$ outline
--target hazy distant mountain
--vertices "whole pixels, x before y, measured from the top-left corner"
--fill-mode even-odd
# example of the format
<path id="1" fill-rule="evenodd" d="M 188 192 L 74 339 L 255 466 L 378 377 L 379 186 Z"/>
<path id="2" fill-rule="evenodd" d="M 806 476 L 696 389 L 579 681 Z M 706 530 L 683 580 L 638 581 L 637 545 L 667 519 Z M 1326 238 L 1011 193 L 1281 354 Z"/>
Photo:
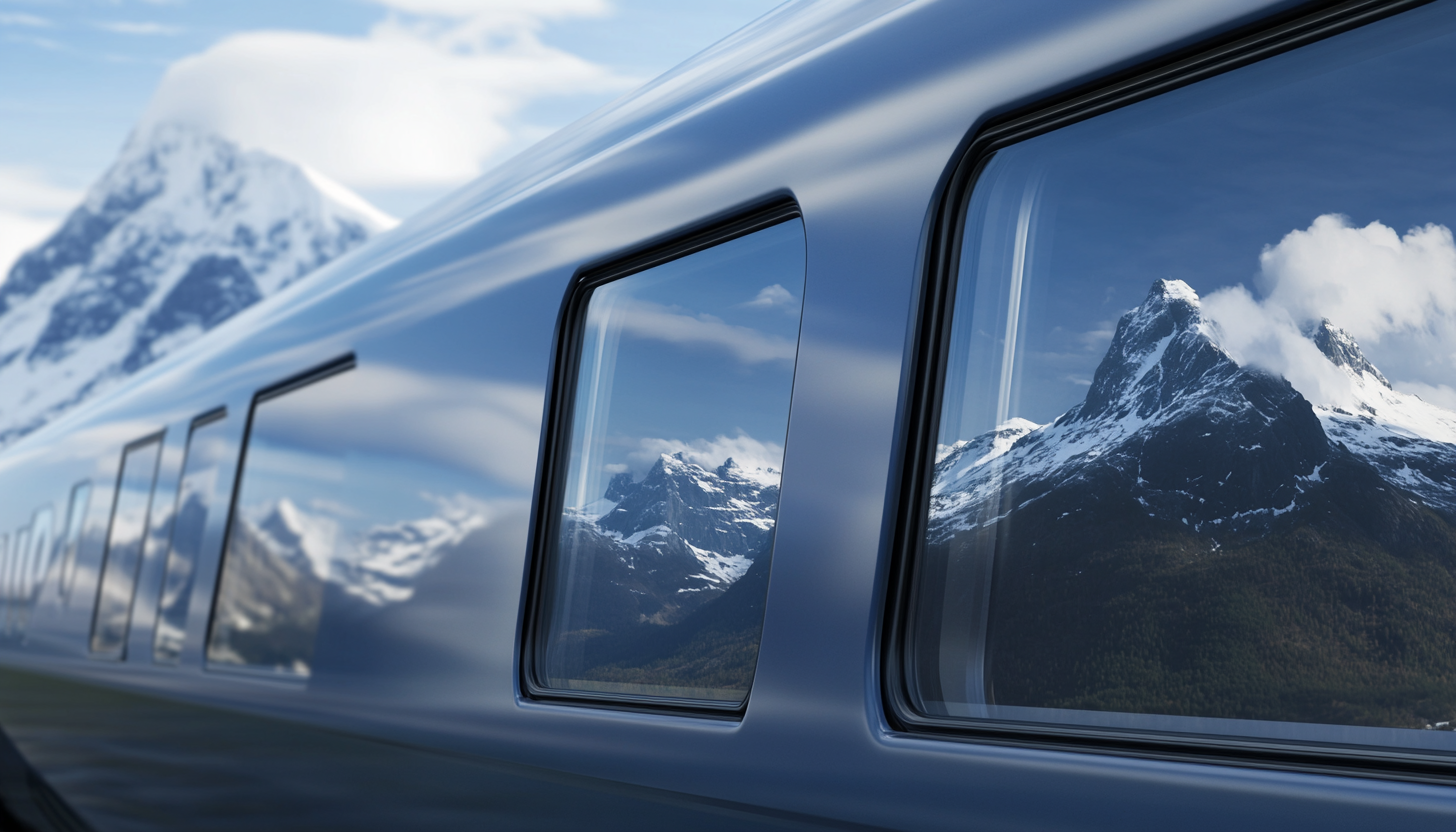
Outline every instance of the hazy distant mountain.
<path id="1" fill-rule="evenodd" d="M 0 291 L 0 445 L 33 430 L 60 413 L 173 350 L 396 223 L 336 182 L 260 151 L 244 151 L 225 139 L 175 123 L 132 136 L 117 159 L 55 234 L 15 262 Z"/>
<path id="2" fill-rule="evenodd" d="M 1351 378 L 1355 409 L 1313 404 L 1280 377 L 1237 363 L 1218 343 L 1218 328 L 1203 318 L 1197 294 L 1181 281 L 1157 281 L 1143 304 L 1123 317 L 1084 401 L 1047 426 L 1018 421 L 942 450 L 936 467 L 929 528 L 931 569 L 988 558 L 994 584 L 987 619 L 986 697 L 996 704 L 1424 728 L 1456 714 L 1456 415 L 1393 389 L 1348 334 L 1324 321 L 1306 333 L 1326 357 Z"/>

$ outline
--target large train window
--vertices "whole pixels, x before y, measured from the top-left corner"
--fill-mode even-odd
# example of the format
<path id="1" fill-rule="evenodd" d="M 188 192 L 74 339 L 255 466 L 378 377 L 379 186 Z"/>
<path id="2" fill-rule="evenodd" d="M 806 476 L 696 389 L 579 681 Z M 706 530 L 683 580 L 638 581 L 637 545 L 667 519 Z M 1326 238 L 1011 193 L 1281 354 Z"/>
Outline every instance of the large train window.
<path id="1" fill-rule="evenodd" d="M 551 499 L 555 500 L 543 536 L 534 655 L 529 682 L 538 695 L 574 698 L 639 700 L 713 709 L 737 709 L 746 698 L 754 673 L 771 555 L 804 283 L 805 247 L 803 224 L 790 209 L 782 209 L 683 248 L 655 253 L 621 268 L 589 276 L 571 306 L 563 400 L 559 404 Z"/>
<path id="2" fill-rule="evenodd" d="M 125 449 L 115 494 L 94 615 L 90 644 L 91 651 L 98 656 L 118 658 L 122 657 L 129 627 L 138 571 L 148 528 L 151 502 L 160 458 L 163 435 L 159 434 L 131 444 Z"/>
<path id="3" fill-rule="evenodd" d="M 951 324 L 930 336 L 923 472 L 911 483 L 908 600 L 899 619 L 900 713 L 911 725 L 1178 744 L 1213 741 L 1258 753 L 1323 753 L 1374 760 L 1398 746 L 1405 761 L 1456 754 L 1456 223 L 1456 4 L 1445 1 L 1305 43 L 1254 64 L 1231 47 L 1227 65 L 1172 91 L 1110 110 L 1118 89 L 1085 98 L 1090 118 L 1036 115 L 988 134 L 973 147 L 944 272 Z"/>
<path id="4" fill-rule="evenodd" d="M 226 432 L 225 410 L 218 409 L 197 418 L 191 426 L 177 499 L 154 636 L 154 661 L 175 664 L 181 655 L 194 585 L 194 577 L 211 517 L 215 525 L 219 508 L 218 501 L 224 497 L 228 483 L 221 481 L 231 470 L 230 462 L 234 446 Z"/>

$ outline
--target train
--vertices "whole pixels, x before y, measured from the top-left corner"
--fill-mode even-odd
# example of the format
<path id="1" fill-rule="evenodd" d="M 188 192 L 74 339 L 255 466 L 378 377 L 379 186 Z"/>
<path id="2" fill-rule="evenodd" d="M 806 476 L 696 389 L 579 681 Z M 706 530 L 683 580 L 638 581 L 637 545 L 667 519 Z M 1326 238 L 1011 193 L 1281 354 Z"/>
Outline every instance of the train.
<path id="1" fill-rule="evenodd" d="M 0 800 L 16 828 L 43 829 L 1451 829 L 1456 808 L 1456 414 L 1445 342 L 1455 311 L 1456 1 L 1106 0 L 805 0 L 788 3 L 623 99 L 573 124 L 428 209 L 0 452 Z"/>

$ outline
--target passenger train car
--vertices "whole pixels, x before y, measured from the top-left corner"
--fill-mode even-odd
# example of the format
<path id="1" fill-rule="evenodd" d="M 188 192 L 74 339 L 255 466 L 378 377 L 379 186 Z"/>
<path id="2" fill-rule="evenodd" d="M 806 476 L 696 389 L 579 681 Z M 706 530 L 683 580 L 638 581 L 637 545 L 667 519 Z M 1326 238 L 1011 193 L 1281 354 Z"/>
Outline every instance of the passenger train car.
<path id="1" fill-rule="evenodd" d="M 1443 829 L 1456 823 L 1456 348 L 1456 7 L 1456 2 L 822 0 L 789 3 L 646 87 L 545 141 L 442 203 L 1 453 L 0 791 L 13 823 L 32 829 Z"/>

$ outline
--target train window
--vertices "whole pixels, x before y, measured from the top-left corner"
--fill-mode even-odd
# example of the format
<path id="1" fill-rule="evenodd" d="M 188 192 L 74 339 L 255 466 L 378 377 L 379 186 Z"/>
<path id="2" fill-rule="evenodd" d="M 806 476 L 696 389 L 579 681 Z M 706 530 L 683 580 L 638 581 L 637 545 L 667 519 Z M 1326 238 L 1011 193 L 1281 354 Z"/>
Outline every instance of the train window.
<path id="1" fill-rule="evenodd" d="M 15 533 L 15 546 L 6 570 L 5 579 L 7 601 L 4 621 L 0 623 L 0 630 L 7 636 L 14 634 L 18 627 L 20 610 L 24 603 L 23 599 L 24 593 L 23 584 L 31 549 L 32 527 L 28 524 Z"/>
<path id="2" fill-rule="evenodd" d="M 260 394 L 254 401 L 223 558 L 206 655 L 210 667 L 257 672 L 283 678 L 305 679 L 311 674 L 315 639 L 322 611 L 324 587 L 329 577 L 337 526 L 310 513 L 314 503 L 337 496 L 343 476 L 339 458 L 321 453 L 296 431 L 298 422 L 320 407 L 326 408 L 339 391 L 336 376 L 353 368 L 352 360 Z"/>
<path id="3" fill-rule="evenodd" d="M 54 513 L 49 505 L 35 511 L 29 529 L 29 536 L 23 551 L 17 553 L 17 562 L 15 582 L 15 593 L 7 616 L 9 629 L 19 633 L 25 632 L 37 589 L 50 566 L 53 553 Z"/>
<path id="4" fill-rule="evenodd" d="M 217 410 L 198 418 L 191 426 L 178 494 L 169 550 L 166 562 L 154 640 L 154 661 L 174 664 L 181 656 L 197 564 L 210 514 L 214 515 L 227 485 L 219 480 L 226 472 L 232 447 L 225 433 L 225 411 Z"/>
<path id="5" fill-rule="evenodd" d="M 902 646 L 905 718 L 945 727 L 1134 737 L 1175 743 L 1213 736 L 1249 747 L 1341 747 L 1340 754 L 1456 753 L 1456 415 L 1456 153 L 1456 3 L 1426 6 L 1065 126 L 1013 126 L 971 153 L 979 171 L 964 203 L 949 332 L 935 335 L 943 382 L 926 440 Z"/>
<path id="6" fill-rule="evenodd" d="M 577 318 L 570 383 L 569 424 L 562 425 L 556 505 L 546 539 L 532 679 L 536 694 L 597 699 L 647 697 L 692 707 L 735 708 L 745 701 L 754 674 L 775 524 L 804 281 L 805 247 L 802 220 L 786 213 L 759 220 L 757 230 L 672 259 L 591 279 L 571 307 Z"/>
<path id="7" fill-rule="evenodd" d="M 62 538 L 59 544 L 58 557 L 61 562 L 60 589 L 62 595 L 69 603 L 69 597 L 74 578 L 80 539 L 92 490 L 91 482 L 87 480 L 76 484 L 71 491 Z"/>
<path id="8" fill-rule="evenodd" d="M 9 545 L 10 539 L 8 534 L 0 534 L 0 629 L 3 629 L 3 616 L 7 614 L 12 598 L 8 576 L 11 562 L 11 555 Z"/>
<path id="9" fill-rule="evenodd" d="M 90 641 L 91 652 L 100 656 L 122 658 L 129 623 L 137 576 L 149 521 L 151 501 L 160 458 L 162 436 L 158 434 L 130 445 L 125 449 L 115 495 L 103 561 Z"/>

